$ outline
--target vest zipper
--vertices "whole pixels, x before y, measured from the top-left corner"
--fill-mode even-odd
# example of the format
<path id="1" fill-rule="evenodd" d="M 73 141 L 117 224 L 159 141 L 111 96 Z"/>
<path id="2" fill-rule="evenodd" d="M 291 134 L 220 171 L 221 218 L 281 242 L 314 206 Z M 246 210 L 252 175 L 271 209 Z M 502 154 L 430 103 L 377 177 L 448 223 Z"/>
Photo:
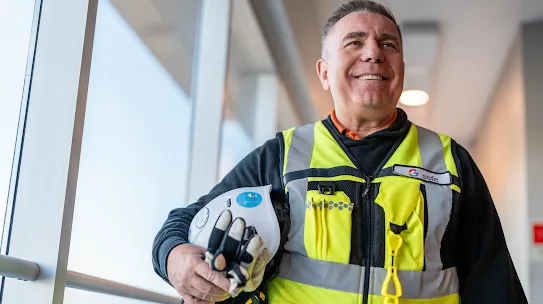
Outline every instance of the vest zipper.
<path id="1" fill-rule="evenodd" d="M 367 242 L 366 246 L 365 263 L 364 285 L 363 294 L 363 304 L 367 304 L 369 296 L 369 289 L 370 271 L 372 251 L 372 242 L 371 237 L 373 232 L 371 222 L 372 214 L 371 210 L 372 210 L 370 202 L 371 202 L 371 188 L 372 176 L 366 176 L 366 186 L 362 194 L 363 199 L 365 199 L 366 211 L 366 217 L 365 221 L 367 224 L 367 236 L 366 240 Z"/>

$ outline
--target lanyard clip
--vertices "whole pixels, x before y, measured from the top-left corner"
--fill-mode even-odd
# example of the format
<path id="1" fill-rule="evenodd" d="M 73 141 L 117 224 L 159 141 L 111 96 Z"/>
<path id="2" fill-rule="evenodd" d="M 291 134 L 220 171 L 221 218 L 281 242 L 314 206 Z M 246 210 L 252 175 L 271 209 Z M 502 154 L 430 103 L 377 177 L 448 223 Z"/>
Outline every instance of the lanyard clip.
<path id="1" fill-rule="evenodd" d="M 397 275 L 397 270 L 396 266 L 389 267 L 387 272 L 387 276 L 384 281 L 381 292 L 384 297 L 384 304 L 399 304 L 399 299 L 402 295 L 402 288 L 399 279 Z M 388 289 L 391 279 L 395 288 L 395 294 L 389 294 Z"/>
<path id="2" fill-rule="evenodd" d="M 400 281 L 397 274 L 397 267 L 394 262 L 395 257 L 397 257 L 398 252 L 403 243 L 403 238 L 398 234 L 389 234 L 387 238 L 387 246 L 390 254 L 392 258 L 392 265 L 388 268 L 386 277 L 383 283 L 381 293 L 385 297 L 384 304 L 399 304 L 399 299 L 402 295 L 402 289 Z M 391 280 L 395 289 L 395 294 L 389 294 L 388 290 Z"/>

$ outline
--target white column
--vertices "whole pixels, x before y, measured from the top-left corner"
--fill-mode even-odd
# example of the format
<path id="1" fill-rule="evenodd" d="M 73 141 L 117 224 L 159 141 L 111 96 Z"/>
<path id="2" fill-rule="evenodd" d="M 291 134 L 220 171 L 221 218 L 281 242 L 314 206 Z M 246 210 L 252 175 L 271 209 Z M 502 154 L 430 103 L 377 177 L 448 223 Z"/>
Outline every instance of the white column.
<path id="1" fill-rule="evenodd" d="M 542 55 L 543 53 L 543 22 L 524 25 L 522 34 L 523 44 L 523 57 L 526 123 L 527 178 L 528 202 L 527 206 L 530 241 L 532 243 L 532 227 L 533 223 L 538 222 L 543 223 L 543 188 L 541 184 L 543 169 L 543 138 L 542 134 L 543 126 L 543 121 L 541 118 L 543 111 L 543 59 Z M 531 254 L 529 292 L 527 295 L 530 303 L 542 303 L 543 301 L 543 280 L 543 248 L 537 248 L 530 243 L 530 253 Z M 516 187 L 513 180 L 513 187 Z"/>
<path id="2" fill-rule="evenodd" d="M 64 294 L 73 213 L 86 102 L 92 47 L 96 17 L 97 0 L 66 1 L 62 0 L 42 0 L 41 13 L 37 10 L 35 22 L 39 19 L 39 34 L 35 50 L 34 65 L 30 64 L 31 84 L 24 94 L 29 94 L 28 112 L 25 121 L 19 171 L 14 184 L 15 188 L 13 192 L 14 212 L 9 245 L 7 251 L 8 255 L 36 262 L 40 265 L 41 271 L 39 279 L 34 282 L 24 282 L 6 278 L 2 300 L 2 304 L 37 303 L 62 303 Z M 36 1 L 39 9 L 41 1 Z"/>
<path id="3" fill-rule="evenodd" d="M 277 131 L 277 107 L 276 107 L 278 96 L 278 84 L 276 76 L 273 74 L 258 74 L 256 79 L 255 104 L 253 135 L 253 141 L 255 148 L 261 146 L 266 141 L 274 137 Z"/>
<path id="4" fill-rule="evenodd" d="M 208 193 L 215 184 L 216 180 L 219 162 L 219 153 L 222 115 L 228 52 L 231 0 L 202 0 L 201 5 L 199 29 L 197 33 L 198 41 L 196 50 L 195 75 L 193 79 L 192 130 L 189 162 L 187 195 L 185 203 L 189 204 L 196 201 L 200 196 Z"/>

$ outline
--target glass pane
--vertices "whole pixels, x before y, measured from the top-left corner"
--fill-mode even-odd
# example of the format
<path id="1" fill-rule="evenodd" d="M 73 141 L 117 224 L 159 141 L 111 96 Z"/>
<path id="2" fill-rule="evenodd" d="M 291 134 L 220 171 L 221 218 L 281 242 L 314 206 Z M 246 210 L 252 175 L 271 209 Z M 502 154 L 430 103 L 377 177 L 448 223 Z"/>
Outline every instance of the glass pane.
<path id="1" fill-rule="evenodd" d="M 102 294 L 98 293 L 81 290 L 77 289 L 67 288 L 65 290 L 63 304 L 98 304 L 96 303 L 104 304 L 147 304 L 150 302 L 119 297 L 106 294 Z"/>
<path id="2" fill-rule="evenodd" d="M 190 88 L 191 72 L 199 0 L 165 1 L 100 0 L 99 2 L 85 122 L 68 269 L 75 271 L 154 291 L 176 295 L 175 291 L 153 272 L 151 260 L 151 249 L 154 237 L 170 210 L 178 206 L 184 197 L 191 115 Z"/>
<path id="3" fill-rule="evenodd" d="M 286 130 L 295 127 L 299 126 L 302 124 L 300 119 L 297 115 L 291 100 L 287 93 L 283 83 L 280 81 L 278 89 L 278 95 L 276 107 L 281 114 L 277 116 L 277 125 L 279 131 Z"/>
<path id="4" fill-rule="evenodd" d="M 22 101 L 26 99 L 23 93 L 25 85 L 31 77 L 26 75 L 26 66 L 28 58 L 35 0 L 0 0 L 0 220 L 3 224 L 8 198 L 14 153 L 16 145 L 19 117 Z M 5 229 L 5 234 L 9 230 Z M 9 219 L 6 224 L 10 223 Z"/>
<path id="5" fill-rule="evenodd" d="M 255 130 L 258 126 L 254 118 L 257 98 L 262 95 L 260 91 L 259 78 L 271 75 L 275 76 L 275 69 L 272 58 L 263 35 L 248 0 L 233 0 L 227 77 L 226 96 L 221 134 L 220 167 L 218 171 L 218 179 L 221 180 L 236 164 L 259 144 L 254 140 Z M 271 123 L 275 125 L 275 121 L 260 121 L 259 123 Z M 277 92 L 266 92 L 266 95 L 273 95 Z"/>

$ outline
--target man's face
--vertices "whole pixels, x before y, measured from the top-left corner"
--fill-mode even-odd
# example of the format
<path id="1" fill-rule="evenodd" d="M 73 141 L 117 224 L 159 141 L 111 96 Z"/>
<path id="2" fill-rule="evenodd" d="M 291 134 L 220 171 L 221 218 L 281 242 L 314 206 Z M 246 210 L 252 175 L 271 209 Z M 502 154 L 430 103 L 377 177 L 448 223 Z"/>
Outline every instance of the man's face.
<path id="1" fill-rule="evenodd" d="M 394 23 L 383 15 L 367 12 L 355 12 L 344 17 L 334 25 L 324 43 L 323 48 L 323 58 L 317 64 L 317 68 L 321 82 L 325 90 L 330 90 L 335 102 L 348 106 L 354 104 L 374 109 L 395 107 L 403 90 L 404 74 L 404 68 L 403 55 L 399 32 Z"/>

